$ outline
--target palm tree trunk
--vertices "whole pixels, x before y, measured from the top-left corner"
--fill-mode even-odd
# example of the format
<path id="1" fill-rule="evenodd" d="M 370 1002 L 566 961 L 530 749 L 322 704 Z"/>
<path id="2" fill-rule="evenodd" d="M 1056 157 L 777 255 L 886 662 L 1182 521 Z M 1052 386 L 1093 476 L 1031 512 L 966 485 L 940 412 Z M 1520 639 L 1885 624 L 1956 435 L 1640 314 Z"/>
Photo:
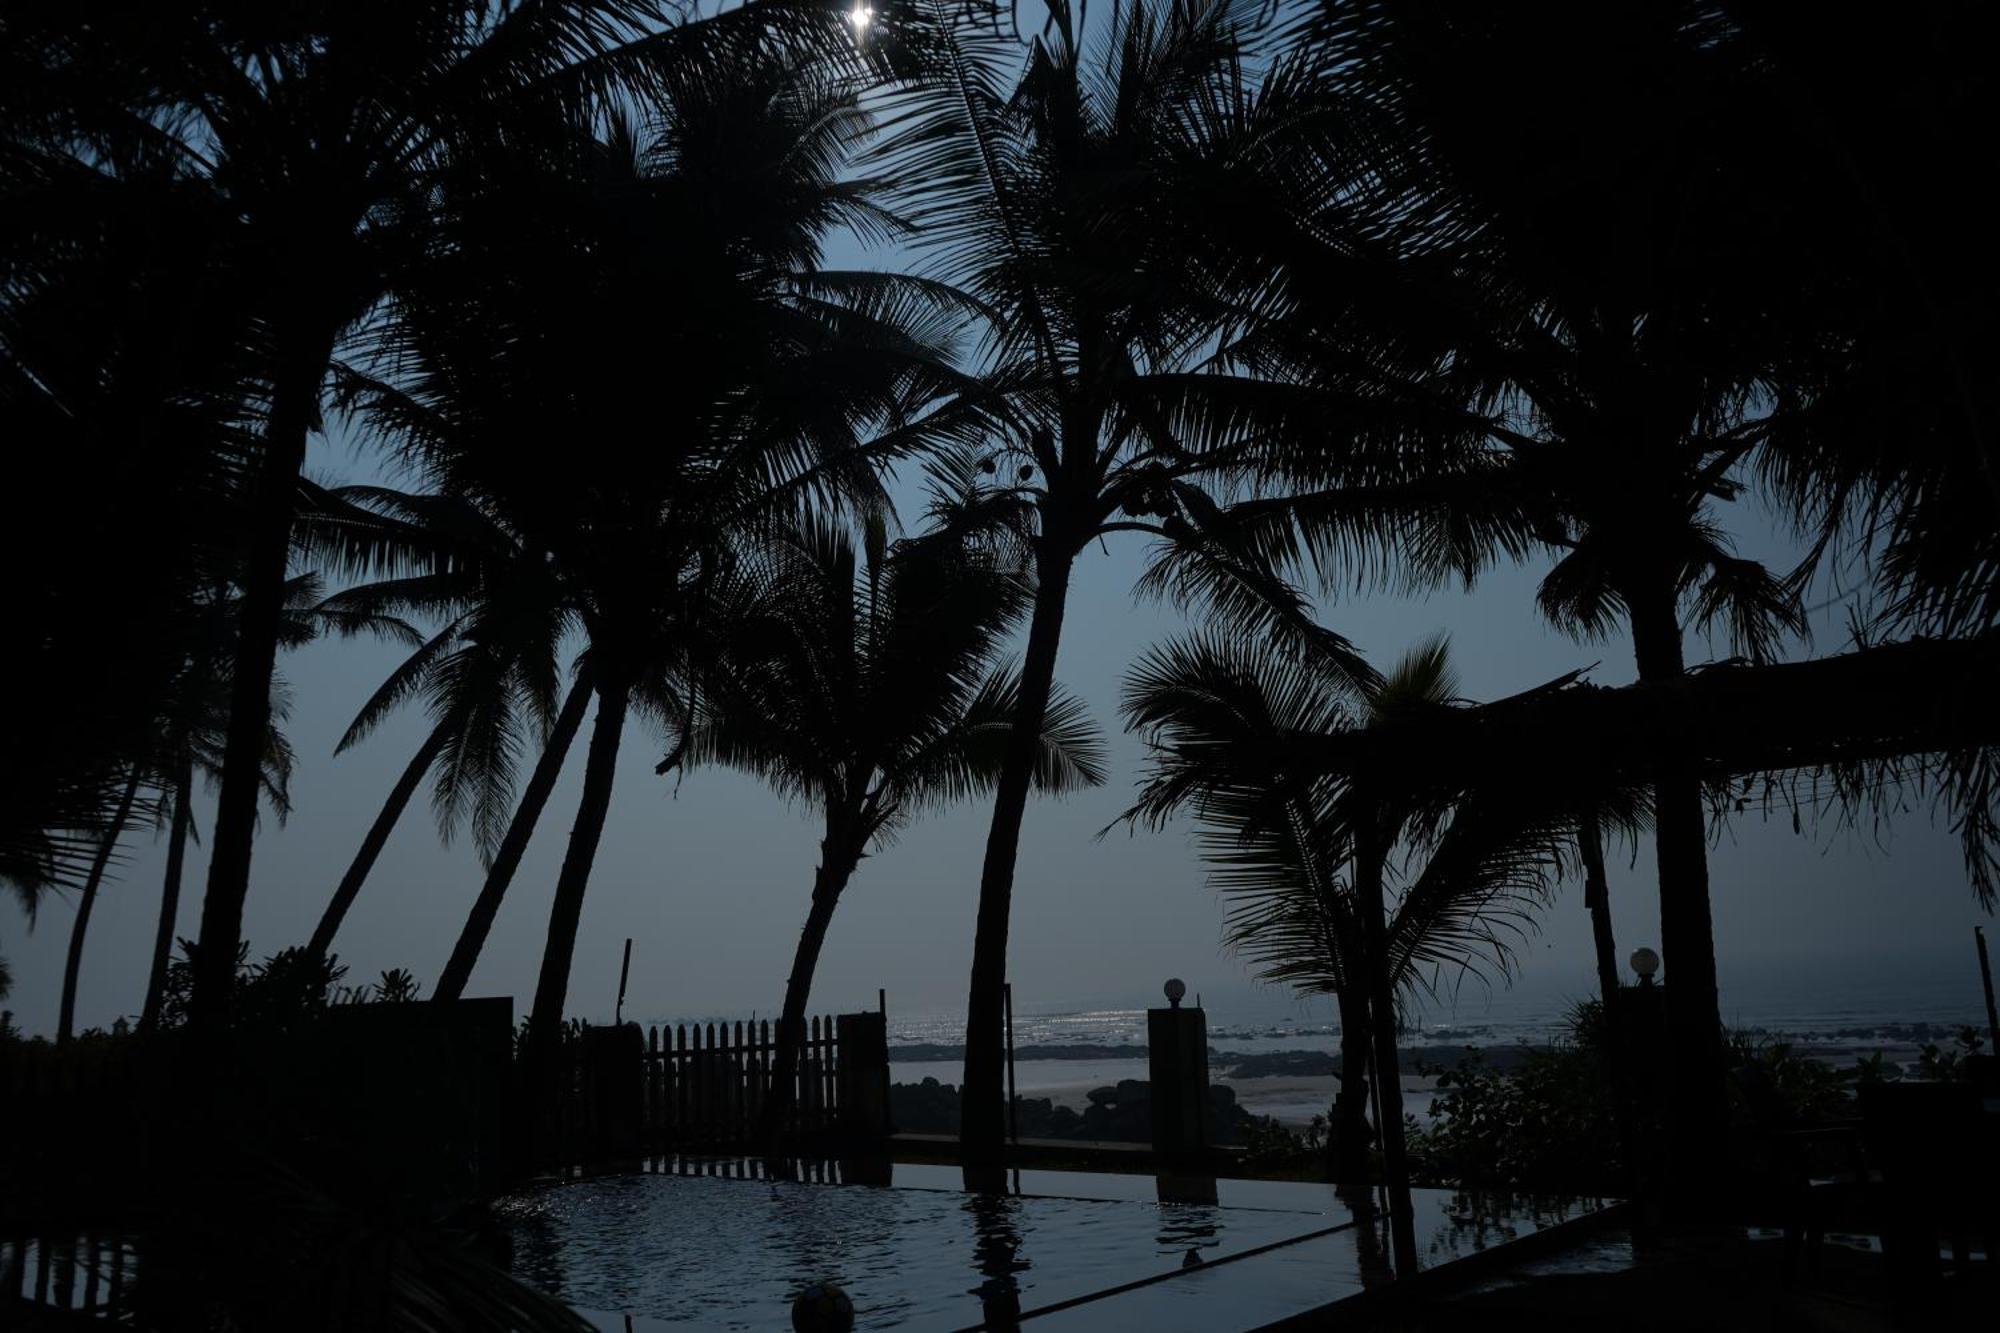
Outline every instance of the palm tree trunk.
<path id="1" fill-rule="evenodd" d="M 1356 897 L 1365 933 L 1376 1091 L 1379 1107 L 1377 1128 L 1390 1199 L 1390 1222 L 1393 1263 L 1400 1279 L 1415 1275 L 1417 1262 L 1404 1127 L 1404 1116 L 1383 879 L 1389 847 L 1380 833 L 1365 833 L 1356 849 L 1354 865 Z"/>
<path id="2" fill-rule="evenodd" d="M 830 815 L 807 918 L 787 984 L 769 1090 L 761 1113 L 757 1133 L 759 1141 L 776 1149 L 794 1102 L 796 1078 L 806 1031 L 806 1012 L 814 973 L 833 912 L 858 863 L 861 849 L 839 831 L 843 822 Z"/>
<path id="3" fill-rule="evenodd" d="M 484 883 L 433 993 L 433 1000 L 450 1001 L 460 999 L 543 810 L 556 783 L 592 695 L 591 677 L 587 665 L 576 677 L 486 876 Z"/>
<path id="4" fill-rule="evenodd" d="M 551 1049 L 563 1016 L 584 894 L 609 807 L 622 731 L 629 700 L 629 686 L 605 680 L 597 687 L 598 703 L 578 811 L 558 879 L 529 1026 L 530 1046 L 544 1054 Z"/>
<path id="5" fill-rule="evenodd" d="M 60 1002 L 57 1040 L 64 1043 L 72 1037 L 76 996 L 83 950 L 95 898 L 117 843 L 124 831 L 141 779 L 139 767 L 133 766 L 112 821 L 94 857 L 81 893 L 69 943 Z"/>
<path id="6" fill-rule="evenodd" d="M 1585 877 L 1585 899 L 1591 918 L 1602 1009 L 1602 1022 L 1607 1048 L 1604 1058 L 1609 1071 L 1614 1112 L 1629 1198 L 1649 1198 L 1655 1174 L 1641 1163 L 1642 1141 L 1636 1125 L 1636 1104 L 1630 1065 L 1632 1058 L 1608 899 L 1608 880 L 1603 855 L 1601 826 L 1594 812 L 1579 820 L 1577 839 Z"/>
<path id="7" fill-rule="evenodd" d="M 1615 944 L 1608 901 L 1608 882 L 1603 855 L 1600 825 L 1595 815 L 1586 815 L 1578 825 L 1578 845 L 1585 876 L 1585 900 L 1592 924 L 1594 948 L 1601 997 L 1607 1023 L 1616 1023 L 1614 1010 L 1620 986 Z"/>
<path id="8" fill-rule="evenodd" d="M 983 1189 L 1003 1184 L 994 1171 L 1004 1159 L 1005 1134 L 1003 1017 L 1011 895 L 1023 818 L 1054 675 L 1075 551 L 1045 531 L 1037 571 L 1039 579 L 1025 653 L 1018 704 L 997 787 L 995 806 L 983 862 L 970 983 L 961 1107 L 961 1144 L 968 1188 Z"/>
<path id="9" fill-rule="evenodd" d="M 448 738 L 444 726 L 433 727 L 394 786 L 363 840 L 310 938 L 307 951 L 314 957 L 324 957 L 380 853 L 424 776 L 429 772 Z"/>
<path id="10" fill-rule="evenodd" d="M 1334 1181 L 1344 1184 L 1356 1184 L 1365 1181 L 1367 1168 L 1369 1086 L 1367 1074 L 1371 1060 L 1371 1037 L 1367 1002 L 1362 982 L 1357 979 L 1337 995 L 1341 1030 L 1341 1079 L 1334 1106 L 1329 1159 Z"/>
<path id="11" fill-rule="evenodd" d="M 1683 1202 L 1695 1202 L 1722 1174 L 1726 1144 L 1726 1097 L 1721 1026 L 1706 853 L 1707 832 L 1700 773 L 1684 756 L 1666 755 L 1654 785 L 1656 851 L 1661 909 L 1661 952 L 1669 967 L 1667 1002 L 1671 1112 L 1669 1180 L 1686 1192 Z M 1662 580 L 1662 585 L 1628 598 L 1639 679 L 1648 682 L 1679 679 L 1685 675 L 1673 584 Z"/>
<path id="12" fill-rule="evenodd" d="M 280 631 L 298 479 L 304 460 L 308 434 L 318 414 L 319 390 L 338 330 L 331 326 L 303 337 L 274 382 L 260 470 L 251 498 L 231 680 L 231 699 L 209 872 L 193 969 L 191 1020 L 195 1027 L 211 1032 L 227 1025 L 235 984 L 235 969 L 248 887 L 271 710 L 271 688 Z"/>
<path id="13" fill-rule="evenodd" d="M 141 1028 L 149 1030 L 157 1024 L 163 999 L 166 974 L 170 962 L 181 893 L 186 847 L 192 828 L 191 791 L 193 778 L 191 754 L 184 752 L 174 778 L 174 804 L 160 908 L 146 994 L 141 1016 Z"/>

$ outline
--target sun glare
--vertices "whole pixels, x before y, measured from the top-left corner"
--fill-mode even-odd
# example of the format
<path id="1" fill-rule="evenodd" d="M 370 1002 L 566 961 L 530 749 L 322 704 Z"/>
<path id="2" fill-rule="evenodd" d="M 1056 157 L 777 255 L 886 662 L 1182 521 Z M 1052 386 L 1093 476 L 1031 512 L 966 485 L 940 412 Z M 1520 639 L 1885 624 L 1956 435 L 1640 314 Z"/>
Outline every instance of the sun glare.
<path id="1" fill-rule="evenodd" d="M 857 36 L 865 32 L 873 17 L 874 10 L 864 3 L 856 3 L 847 16 L 849 21 Z"/>

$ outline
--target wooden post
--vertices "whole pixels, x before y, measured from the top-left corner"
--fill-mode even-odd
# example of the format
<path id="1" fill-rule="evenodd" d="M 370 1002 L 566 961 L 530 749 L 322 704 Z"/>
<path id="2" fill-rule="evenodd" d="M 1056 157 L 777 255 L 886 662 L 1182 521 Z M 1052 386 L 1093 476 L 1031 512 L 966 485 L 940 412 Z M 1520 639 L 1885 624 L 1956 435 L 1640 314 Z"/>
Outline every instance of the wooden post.
<path id="1" fill-rule="evenodd" d="M 820 1103 L 822 1110 L 822 1128 L 829 1130 L 836 1128 L 838 1123 L 838 1091 L 836 1083 L 834 1025 L 832 1015 L 825 1015 L 822 1022 L 822 1057 L 818 1069 L 820 1080 Z"/>
<path id="2" fill-rule="evenodd" d="M 685 1141 L 688 1112 L 688 1069 L 687 1036 L 685 1025 L 676 1025 L 673 1038 L 672 1085 L 670 1094 L 672 1101 L 672 1139 L 677 1147 Z"/>
<path id="3" fill-rule="evenodd" d="M 2000 1057 L 2000 1010 L 1996 1010 L 1995 992 L 1990 961 L 1983 927 L 1975 925 L 1974 930 L 1982 977 L 1985 1003 L 1989 1026 L 1989 1049 L 1996 1057 Z"/>
<path id="4" fill-rule="evenodd" d="M 622 1007 L 626 993 L 633 941 L 631 937 L 627 937 L 624 942 L 623 959 L 614 1014 L 614 1024 L 622 1024 Z"/>
<path id="5" fill-rule="evenodd" d="M 1011 981 L 1003 985 L 1005 1033 L 1007 1053 L 1007 1084 L 1009 1141 L 1018 1147 L 1018 1100 Z"/>

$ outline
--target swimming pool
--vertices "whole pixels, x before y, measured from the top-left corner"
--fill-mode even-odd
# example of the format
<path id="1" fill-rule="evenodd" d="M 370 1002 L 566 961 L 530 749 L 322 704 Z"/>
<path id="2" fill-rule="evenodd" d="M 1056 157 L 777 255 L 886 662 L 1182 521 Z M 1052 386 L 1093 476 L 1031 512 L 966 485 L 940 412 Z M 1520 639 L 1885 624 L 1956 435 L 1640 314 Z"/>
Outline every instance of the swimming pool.
<path id="1" fill-rule="evenodd" d="M 602 1326 L 642 1328 L 787 1329 L 792 1296 L 812 1281 L 837 1281 L 855 1302 L 857 1329 L 964 1329 L 1032 1319 L 1036 1328 L 1249 1328 L 1355 1294 L 1387 1273 L 1377 1224 L 1359 1220 L 1329 1186 L 1238 1181 L 1173 1182 L 1153 1177 L 1073 1172 L 1021 1172 L 1017 1193 L 1002 1196 L 965 1194 L 953 1167 L 897 1165 L 893 1185 L 820 1184 L 703 1175 L 644 1172 L 587 1180 L 513 1197 L 499 1208 L 514 1238 L 516 1274 L 582 1310 L 616 1312 Z M 1427 1200 L 1419 1218 L 1436 1255 L 1459 1250 L 1467 1221 L 1442 1200 Z"/>

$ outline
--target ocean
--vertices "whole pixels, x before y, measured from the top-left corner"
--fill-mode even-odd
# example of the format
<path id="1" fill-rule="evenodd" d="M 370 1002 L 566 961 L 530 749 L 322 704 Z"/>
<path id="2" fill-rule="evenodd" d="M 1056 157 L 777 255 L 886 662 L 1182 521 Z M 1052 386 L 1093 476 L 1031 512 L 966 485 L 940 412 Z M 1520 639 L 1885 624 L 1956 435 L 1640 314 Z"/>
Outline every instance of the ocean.
<path id="1" fill-rule="evenodd" d="M 1818 966 L 1770 970 L 1763 975 L 1724 981 L 1724 1024 L 1841 1065 L 1879 1049 L 1891 1062 L 1912 1062 L 1922 1040 L 1945 1041 L 1961 1026 L 1986 1027 L 1976 968 L 1889 971 Z M 1424 1115 L 1430 1081 L 1413 1070 L 1429 1047 L 1455 1052 L 1468 1045 L 1495 1049 L 1549 1044 L 1565 1035 L 1570 1014 L 1589 990 L 1476 988 L 1419 1005 L 1400 1043 L 1412 1058 L 1404 1081 L 1413 1112 Z M 1234 987 L 1205 1000 L 1210 1046 L 1221 1055 L 1337 1051 L 1339 1031 L 1330 999 L 1298 999 L 1275 990 Z M 1014 1022 L 1015 1047 L 1144 1047 L 1148 997 L 1131 996 L 1126 1003 L 1017 1003 Z M 901 1011 L 890 1005 L 891 1077 L 898 1082 L 961 1082 L 962 1011 Z M 1148 1075 L 1142 1053 L 1107 1055 L 1077 1050 L 1062 1058 L 1020 1059 L 1015 1066 L 1020 1095 L 1047 1098 L 1081 1109 L 1091 1089 Z M 1332 1077 L 1281 1076 L 1223 1080 L 1248 1109 L 1299 1126 L 1326 1109 L 1334 1090 Z M 921 1059 L 909 1047 L 952 1048 Z"/>

